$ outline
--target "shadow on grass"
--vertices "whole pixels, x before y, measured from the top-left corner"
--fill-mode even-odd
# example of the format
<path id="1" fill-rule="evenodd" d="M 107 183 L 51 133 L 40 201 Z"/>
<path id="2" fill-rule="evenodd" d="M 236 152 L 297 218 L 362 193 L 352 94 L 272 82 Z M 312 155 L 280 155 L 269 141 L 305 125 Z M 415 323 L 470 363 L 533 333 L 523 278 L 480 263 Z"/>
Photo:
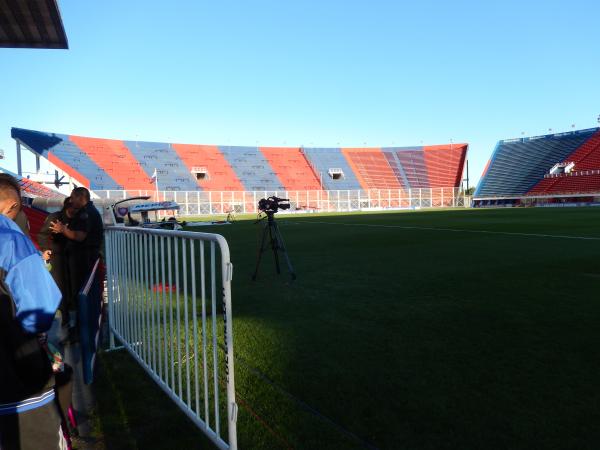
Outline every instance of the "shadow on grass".
<path id="1" fill-rule="evenodd" d="M 102 436 L 107 450 L 128 449 L 210 449 L 216 448 L 212 443 L 185 415 L 149 377 L 124 349 L 123 351 L 100 354 L 98 375 L 94 385 L 94 393 L 96 398 L 95 431 Z"/>

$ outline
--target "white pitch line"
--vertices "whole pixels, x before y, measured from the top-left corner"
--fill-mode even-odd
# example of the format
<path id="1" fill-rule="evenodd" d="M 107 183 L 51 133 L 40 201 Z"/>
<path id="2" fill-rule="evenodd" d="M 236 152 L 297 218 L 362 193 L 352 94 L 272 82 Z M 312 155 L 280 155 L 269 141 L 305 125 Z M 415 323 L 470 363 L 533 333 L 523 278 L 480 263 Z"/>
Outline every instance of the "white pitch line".
<path id="1" fill-rule="evenodd" d="M 311 221 L 307 221 L 305 222 L 291 222 L 295 224 L 320 224 L 346 226 L 372 227 L 379 228 L 393 228 L 413 230 L 443 231 L 452 232 L 474 233 L 483 234 L 492 234 L 516 236 L 536 237 L 545 238 L 584 240 L 596 240 L 600 241 L 600 237 L 582 236 L 556 235 L 529 233 L 509 232 L 482 230 L 454 229 L 450 228 L 423 227 L 411 226 L 391 225 L 369 224 L 356 224 L 331 222 Z"/>

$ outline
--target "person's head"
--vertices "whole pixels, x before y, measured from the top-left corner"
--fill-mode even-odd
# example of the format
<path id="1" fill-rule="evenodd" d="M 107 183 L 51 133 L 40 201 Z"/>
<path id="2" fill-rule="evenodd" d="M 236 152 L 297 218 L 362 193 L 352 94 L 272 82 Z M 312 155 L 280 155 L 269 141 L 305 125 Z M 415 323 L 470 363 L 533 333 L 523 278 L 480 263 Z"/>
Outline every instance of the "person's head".
<path id="1" fill-rule="evenodd" d="M 61 211 L 65 215 L 70 218 L 74 216 L 77 210 L 74 208 L 70 197 L 66 197 L 63 202 L 63 205 Z"/>
<path id="2" fill-rule="evenodd" d="M 14 220 L 21 209 L 20 187 L 16 179 L 8 174 L 0 173 L 0 214 L 2 214 L 13 220 Z"/>
<path id="3" fill-rule="evenodd" d="M 80 209 L 86 206 L 90 199 L 90 194 L 89 190 L 84 187 L 78 187 L 73 189 L 70 197 L 72 205 L 75 209 Z"/>
<path id="4" fill-rule="evenodd" d="M 62 211 L 67 217 L 68 218 L 73 218 L 76 214 L 78 210 L 78 209 L 73 206 L 73 203 L 70 197 L 68 197 L 64 199 Z"/>
<path id="5" fill-rule="evenodd" d="M 71 202 L 71 198 L 70 197 L 66 197 L 63 202 L 62 211 L 65 211 L 72 206 Z"/>

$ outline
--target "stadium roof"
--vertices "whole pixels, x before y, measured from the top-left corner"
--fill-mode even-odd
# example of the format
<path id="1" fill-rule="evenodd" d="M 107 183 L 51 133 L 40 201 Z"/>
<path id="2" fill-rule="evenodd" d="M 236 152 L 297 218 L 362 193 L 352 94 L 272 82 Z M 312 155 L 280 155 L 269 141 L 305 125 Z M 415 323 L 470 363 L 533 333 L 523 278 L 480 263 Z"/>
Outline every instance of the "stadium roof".
<path id="1" fill-rule="evenodd" d="M 68 44 L 59 9 L 56 0 L 0 0 L 0 47 L 27 48 L 68 49 Z"/>

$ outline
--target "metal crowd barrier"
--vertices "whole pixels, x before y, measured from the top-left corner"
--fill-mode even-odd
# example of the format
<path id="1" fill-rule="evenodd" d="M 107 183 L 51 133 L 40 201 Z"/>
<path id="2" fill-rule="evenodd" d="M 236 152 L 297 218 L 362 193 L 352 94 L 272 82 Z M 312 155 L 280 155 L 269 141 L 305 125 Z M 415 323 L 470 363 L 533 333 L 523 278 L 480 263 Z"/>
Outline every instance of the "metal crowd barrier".
<path id="1" fill-rule="evenodd" d="M 259 199 L 274 196 L 290 199 L 291 207 L 290 212 L 298 210 L 310 212 L 346 212 L 351 211 L 397 209 L 466 207 L 470 206 L 470 199 L 460 188 L 446 187 L 445 188 L 399 189 L 343 190 L 307 191 L 155 191 L 139 190 L 117 191 L 95 190 L 94 192 L 105 204 L 130 197 L 148 195 L 155 201 L 176 201 L 180 206 L 179 216 L 225 214 L 229 212 L 244 213 L 258 213 L 257 204 Z"/>
<path id="2" fill-rule="evenodd" d="M 215 234 L 134 228 L 108 227 L 105 232 L 106 250 L 109 328 L 112 348 L 115 336 L 154 380 L 199 428 L 221 449 L 237 449 L 236 423 L 237 417 L 237 405 L 235 400 L 231 292 L 232 267 L 227 242 L 223 237 Z"/>
<path id="3" fill-rule="evenodd" d="M 103 281 L 98 275 L 101 271 L 101 264 L 100 259 L 97 259 L 85 283 L 80 290 L 78 294 L 78 313 L 80 328 L 80 345 L 81 349 L 83 378 L 85 384 L 93 383 L 96 355 L 100 345 L 100 336 L 102 317 L 103 300 L 102 295 L 103 291 L 101 285 Z"/>

